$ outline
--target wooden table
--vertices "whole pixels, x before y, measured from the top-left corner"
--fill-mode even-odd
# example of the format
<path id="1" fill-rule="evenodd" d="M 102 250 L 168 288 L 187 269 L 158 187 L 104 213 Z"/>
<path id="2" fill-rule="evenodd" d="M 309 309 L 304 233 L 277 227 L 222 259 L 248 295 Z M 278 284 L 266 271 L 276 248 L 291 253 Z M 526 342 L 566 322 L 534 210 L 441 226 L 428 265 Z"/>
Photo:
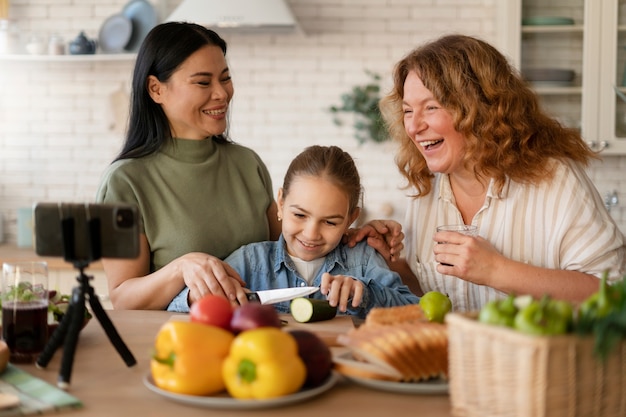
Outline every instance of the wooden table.
<path id="1" fill-rule="evenodd" d="M 374 390 L 356 385 L 343 379 L 330 390 L 319 396 L 300 403 L 274 408 L 250 411 L 201 408 L 178 403 L 159 396 L 144 386 L 143 379 L 149 372 L 150 353 L 154 338 L 162 324 L 172 317 L 172 313 L 161 311 L 137 311 L 107 310 L 108 315 L 137 360 L 137 365 L 128 368 L 109 341 L 98 321 L 93 318 L 84 329 L 79 338 L 69 392 L 80 399 L 84 405 L 83 409 L 64 411 L 61 415 L 92 416 L 132 416 L 153 417 L 229 415 L 292 416 L 304 417 L 329 415 L 356 416 L 361 417 L 391 415 L 395 417 L 423 415 L 434 416 L 450 416 L 450 401 L 448 395 L 422 395 L 393 393 Z M 60 348 L 45 369 L 39 369 L 32 365 L 20 365 L 19 368 L 56 385 L 62 353 Z M 334 319 L 323 327 L 303 324 L 296 325 L 329 336 L 328 324 L 332 323 L 338 333 L 344 331 L 352 325 L 350 321 Z"/>

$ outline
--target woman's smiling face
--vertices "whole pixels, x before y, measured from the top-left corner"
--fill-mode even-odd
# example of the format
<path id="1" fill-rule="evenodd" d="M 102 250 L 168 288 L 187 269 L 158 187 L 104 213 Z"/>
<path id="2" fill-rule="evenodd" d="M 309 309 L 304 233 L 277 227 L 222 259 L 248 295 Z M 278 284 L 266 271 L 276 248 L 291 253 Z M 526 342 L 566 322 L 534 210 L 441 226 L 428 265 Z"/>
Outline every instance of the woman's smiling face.
<path id="1" fill-rule="evenodd" d="M 465 137 L 455 129 L 452 114 L 440 105 L 415 72 L 411 71 L 407 75 L 404 85 L 403 103 L 404 125 L 407 133 L 425 159 L 429 169 L 433 172 L 447 173 L 449 174 L 463 169 L 462 162 L 465 145 Z"/>
<path id="2" fill-rule="evenodd" d="M 187 58 L 166 82 L 160 82 L 155 76 L 150 76 L 148 82 L 148 89 L 153 100 L 161 106 L 167 117 L 174 137 L 189 139 L 202 139 L 224 133 L 227 126 L 226 116 L 229 103 L 233 95 L 234 90 L 228 67 L 222 50 L 217 46 L 209 45 L 201 48 Z"/>
<path id="3" fill-rule="evenodd" d="M 358 216 L 358 208 L 353 214 L 349 213 L 349 198 L 343 190 L 323 177 L 305 176 L 297 176 L 291 184 L 288 195 L 284 195 L 282 187 L 278 194 L 278 209 L 279 217 L 282 217 L 282 231 L 288 253 L 293 256 L 308 261 L 325 256 L 337 246 L 350 225 Z"/>

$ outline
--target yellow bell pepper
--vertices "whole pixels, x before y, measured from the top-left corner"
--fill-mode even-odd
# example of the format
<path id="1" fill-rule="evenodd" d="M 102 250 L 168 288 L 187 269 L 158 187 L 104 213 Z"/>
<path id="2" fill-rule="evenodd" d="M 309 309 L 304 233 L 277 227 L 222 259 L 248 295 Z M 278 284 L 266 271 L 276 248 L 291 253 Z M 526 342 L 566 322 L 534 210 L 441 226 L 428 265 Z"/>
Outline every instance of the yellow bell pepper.
<path id="1" fill-rule="evenodd" d="M 265 399 L 283 396 L 296 392 L 301 388 L 306 378 L 306 368 L 304 363 L 298 355 L 298 347 L 295 338 L 286 332 L 274 327 L 263 327 L 245 331 L 239 334 L 232 343 L 230 353 L 223 364 L 223 376 L 227 391 L 232 397 L 240 399 Z"/>
<path id="2" fill-rule="evenodd" d="M 151 372 L 155 385 L 162 389 L 177 393 L 191 395 L 208 395 L 223 391 L 225 387 L 221 371 L 223 362 L 229 352 L 230 346 L 234 338 L 233 334 L 221 328 L 198 323 L 179 321 L 169 321 L 162 326 L 156 337 L 154 351 L 151 361 Z"/>

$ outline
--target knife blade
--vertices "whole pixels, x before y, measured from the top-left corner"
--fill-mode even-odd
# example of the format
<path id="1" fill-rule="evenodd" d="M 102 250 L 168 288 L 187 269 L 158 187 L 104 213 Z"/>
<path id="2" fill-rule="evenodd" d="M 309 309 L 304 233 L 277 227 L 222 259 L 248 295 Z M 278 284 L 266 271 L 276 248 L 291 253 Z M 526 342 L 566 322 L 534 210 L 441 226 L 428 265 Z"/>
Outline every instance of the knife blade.
<path id="1" fill-rule="evenodd" d="M 247 297 L 248 301 L 259 302 L 262 304 L 272 304 L 284 301 L 288 301 L 292 299 L 309 295 L 318 291 L 319 287 L 307 286 L 309 287 L 300 287 L 265 290 L 247 293 Z"/>

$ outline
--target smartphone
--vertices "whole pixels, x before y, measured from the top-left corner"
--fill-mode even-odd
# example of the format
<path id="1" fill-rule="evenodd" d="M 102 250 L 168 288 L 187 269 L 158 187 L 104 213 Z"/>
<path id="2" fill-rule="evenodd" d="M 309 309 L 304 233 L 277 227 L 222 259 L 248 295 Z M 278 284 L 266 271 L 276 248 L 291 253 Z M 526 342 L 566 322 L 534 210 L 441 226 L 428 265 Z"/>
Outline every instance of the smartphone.
<path id="1" fill-rule="evenodd" d="M 35 245 L 36 253 L 41 256 L 58 256 L 70 261 L 92 261 L 101 258 L 136 258 L 139 254 L 139 222 L 137 206 L 127 204 L 65 203 L 37 203 L 34 207 L 34 217 Z"/>

